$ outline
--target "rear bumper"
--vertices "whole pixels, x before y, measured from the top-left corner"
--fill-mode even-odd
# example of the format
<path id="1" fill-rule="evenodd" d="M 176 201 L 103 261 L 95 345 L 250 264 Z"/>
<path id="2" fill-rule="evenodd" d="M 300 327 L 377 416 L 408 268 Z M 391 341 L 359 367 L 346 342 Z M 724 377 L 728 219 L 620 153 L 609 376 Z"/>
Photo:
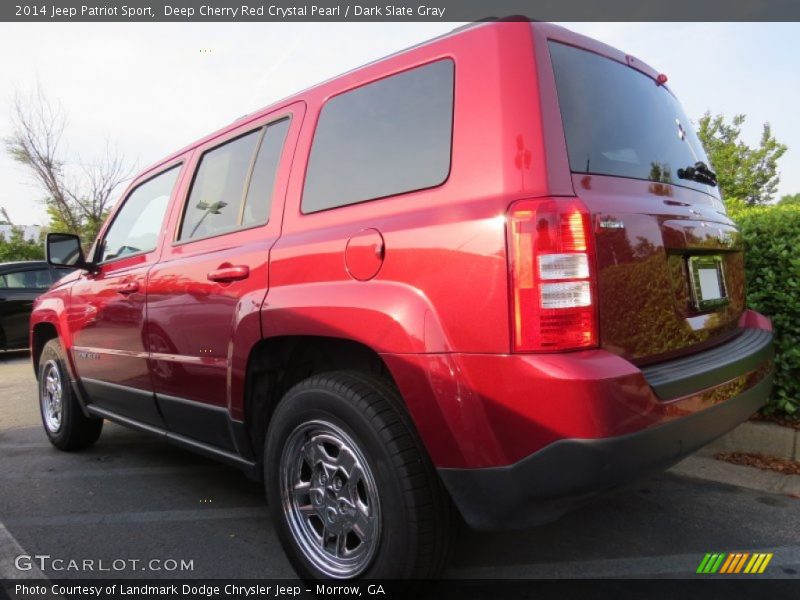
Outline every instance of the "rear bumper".
<path id="1" fill-rule="evenodd" d="M 549 363 L 549 372 L 537 379 L 515 378 L 523 382 L 516 390 L 516 399 L 496 395 L 481 406 L 487 413 L 502 401 L 504 406 L 516 408 L 507 418 L 484 421 L 492 427 L 493 438 L 485 436 L 484 450 L 494 440 L 510 459 L 492 464 L 437 464 L 438 472 L 467 523 L 480 531 L 530 527 L 552 520 L 588 498 L 654 471 L 664 469 L 734 428 L 766 403 L 772 387 L 773 336 L 767 320 L 762 323 L 744 322 L 737 336 L 720 346 L 641 369 L 625 362 L 636 374 L 612 370 L 620 364 L 606 358 L 594 365 L 578 355 L 557 358 L 579 365 L 568 370 L 569 362 Z M 496 389 L 505 390 L 503 373 L 499 367 L 494 374 Z M 761 316 L 748 310 L 749 321 Z"/>
<path id="2" fill-rule="evenodd" d="M 525 528 L 551 521 L 588 498 L 652 471 L 666 468 L 727 432 L 756 412 L 767 401 L 772 383 L 771 372 L 753 386 L 725 402 L 664 424 L 622 436 L 597 439 L 562 439 L 509 466 L 474 469 L 439 469 L 439 474 L 468 524 L 477 530 L 496 530 Z"/>
<path id="3" fill-rule="evenodd" d="M 562 440 L 589 440 L 618 438 L 683 419 L 733 399 L 762 380 L 771 368 L 772 336 L 768 319 L 752 311 L 744 312 L 738 332 L 721 345 L 680 358 L 641 368 L 605 349 L 549 354 L 470 354 L 466 353 L 383 355 L 435 466 L 450 469 L 481 469 L 510 466 Z"/>

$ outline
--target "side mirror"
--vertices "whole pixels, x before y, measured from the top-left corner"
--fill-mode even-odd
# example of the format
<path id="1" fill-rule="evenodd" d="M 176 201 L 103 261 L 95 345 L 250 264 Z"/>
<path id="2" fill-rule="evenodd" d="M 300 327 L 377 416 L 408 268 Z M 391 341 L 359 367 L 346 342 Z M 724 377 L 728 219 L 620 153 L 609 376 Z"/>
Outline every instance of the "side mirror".
<path id="1" fill-rule="evenodd" d="M 46 258 L 48 263 L 57 266 L 70 266 L 91 271 L 93 266 L 86 261 L 82 249 L 79 236 L 74 234 L 60 233 L 48 233 L 46 237 Z"/>

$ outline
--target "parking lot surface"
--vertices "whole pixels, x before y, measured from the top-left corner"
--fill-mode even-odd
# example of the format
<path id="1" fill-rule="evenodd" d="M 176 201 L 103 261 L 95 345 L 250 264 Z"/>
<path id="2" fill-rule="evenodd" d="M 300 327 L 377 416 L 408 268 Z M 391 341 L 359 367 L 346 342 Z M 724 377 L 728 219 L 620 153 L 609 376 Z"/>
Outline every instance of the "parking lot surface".
<path id="1" fill-rule="evenodd" d="M 45 576 L 61 578 L 110 577 L 187 578 L 290 578 L 295 576 L 278 542 L 267 513 L 262 487 L 235 470 L 147 436 L 106 422 L 100 441 L 91 450 L 63 454 L 50 446 L 42 430 L 36 400 L 36 384 L 27 353 L 0 354 L 0 576 L 15 577 L 15 559 L 19 554 L 51 556 L 41 564 Z M 462 531 L 447 577 L 492 578 L 629 577 L 696 577 L 695 570 L 707 552 L 774 551 L 774 557 L 764 577 L 800 578 L 800 499 L 699 480 L 667 472 L 571 513 L 555 523 L 532 530 L 495 534 Z M 92 560 L 95 570 L 68 570 L 69 561 Z M 121 570 L 97 571 L 100 561 L 106 567 L 126 565 Z M 180 562 L 192 565 L 181 571 Z"/>

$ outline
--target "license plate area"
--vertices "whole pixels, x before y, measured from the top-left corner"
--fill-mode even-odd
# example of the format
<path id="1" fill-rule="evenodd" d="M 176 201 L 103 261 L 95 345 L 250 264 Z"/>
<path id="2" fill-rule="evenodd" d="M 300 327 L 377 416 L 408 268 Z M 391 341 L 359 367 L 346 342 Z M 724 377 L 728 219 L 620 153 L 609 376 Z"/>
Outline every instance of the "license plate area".
<path id="1" fill-rule="evenodd" d="M 728 303 L 729 299 L 725 282 L 724 263 L 722 257 L 718 255 L 689 256 L 688 263 L 688 268 L 694 305 L 698 311 L 708 311 Z"/>

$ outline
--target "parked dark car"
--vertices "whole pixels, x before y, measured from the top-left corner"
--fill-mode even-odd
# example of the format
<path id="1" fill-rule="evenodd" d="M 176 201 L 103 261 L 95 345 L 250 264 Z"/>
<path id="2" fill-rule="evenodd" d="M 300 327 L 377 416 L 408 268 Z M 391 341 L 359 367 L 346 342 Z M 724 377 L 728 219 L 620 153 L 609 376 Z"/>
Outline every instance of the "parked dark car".
<path id="1" fill-rule="evenodd" d="M 29 333 L 29 320 L 32 309 L 33 300 L 49 288 L 53 283 L 74 269 L 70 267 L 56 267 L 48 265 L 46 261 L 22 261 L 16 262 L 0 263 L 0 350 L 22 349 L 28 347 Z"/>

